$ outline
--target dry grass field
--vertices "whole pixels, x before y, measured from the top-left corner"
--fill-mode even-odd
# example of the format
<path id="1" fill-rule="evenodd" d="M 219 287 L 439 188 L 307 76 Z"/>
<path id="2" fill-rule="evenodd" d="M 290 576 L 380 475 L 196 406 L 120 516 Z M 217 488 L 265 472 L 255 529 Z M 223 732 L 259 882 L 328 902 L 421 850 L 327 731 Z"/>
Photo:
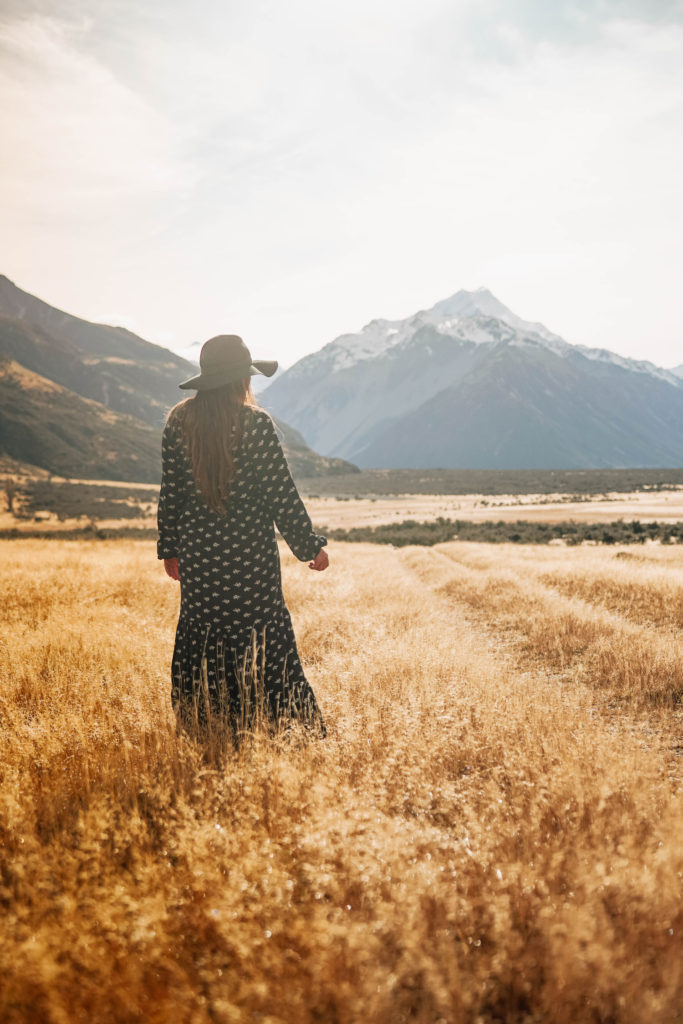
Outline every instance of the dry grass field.
<path id="1" fill-rule="evenodd" d="M 149 540 L 78 541 L 22 539 L 0 542 L 3 583 L 0 712 L 0 1019 L 3 1023 L 290 1024 L 551 1022 L 555 1024 L 672 1024 L 683 1019 L 683 815 L 681 778 L 683 665 L 683 551 L 680 546 L 550 548 L 454 543 L 426 548 L 331 544 L 329 572 L 314 574 L 283 551 L 285 588 L 304 663 L 328 723 L 326 741 L 255 735 L 238 750 L 212 756 L 176 733 L 170 705 L 168 671 L 178 604 L 177 586 L 165 576 Z"/>

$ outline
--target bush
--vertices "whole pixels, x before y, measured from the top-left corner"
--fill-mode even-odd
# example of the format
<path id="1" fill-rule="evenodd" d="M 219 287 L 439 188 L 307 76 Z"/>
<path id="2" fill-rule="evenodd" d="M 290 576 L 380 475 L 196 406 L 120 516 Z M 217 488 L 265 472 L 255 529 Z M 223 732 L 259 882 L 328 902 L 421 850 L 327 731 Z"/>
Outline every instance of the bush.
<path id="1" fill-rule="evenodd" d="M 648 539 L 664 543 L 683 542 L 683 523 L 643 523 L 636 521 L 628 523 L 621 520 L 606 524 L 579 523 L 570 521 L 555 524 L 521 520 L 514 522 L 497 521 L 473 522 L 439 517 L 436 521 L 421 522 L 410 520 L 373 527 L 357 527 L 349 529 L 333 529 L 326 531 L 327 538 L 344 541 L 389 544 L 398 547 L 409 545 L 432 545 L 452 540 L 477 541 L 492 543 L 505 543 L 546 544 L 553 540 L 561 540 L 572 546 L 588 541 L 607 545 L 643 543 Z"/>

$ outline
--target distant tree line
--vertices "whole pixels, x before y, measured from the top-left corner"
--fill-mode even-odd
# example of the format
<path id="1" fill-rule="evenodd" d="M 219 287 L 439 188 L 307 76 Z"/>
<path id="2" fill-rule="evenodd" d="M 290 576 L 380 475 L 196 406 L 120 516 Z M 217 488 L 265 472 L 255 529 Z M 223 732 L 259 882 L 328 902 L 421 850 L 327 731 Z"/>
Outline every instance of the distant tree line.
<path id="1" fill-rule="evenodd" d="M 365 469 L 359 474 L 300 480 L 302 491 L 310 496 L 363 497 L 406 494 L 479 495 L 494 497 L 500 495 L 560 494 L 606 496 L 611 493 L 640 492 L 654 492 L 683 488 L 683 468 L 659 469 L 630 469 L 552 470 L 403 469 L 399 470 Z"/>
<path id="2" fill-rule="evenodd" d="M 586 523 L 570 521 L 550 523 L 522 520 L 473 522 L 465 520 L 455 520 L 439 517 L 436 521 L 422 522 L 411 520 L 371 527 L 356 527 L 348 529 L 332 529 L 325 531 L 328 538 L 342 541 L 390 544 L 398 547 L 409 545 L 430 545 L 455 540 L 495 543 L 546 544 L 554 540 L 573 545 L 589 542 L 601 544 L 634 544 L 654 540 L 664 543 L 683 543 L 683 522 L 647 522 L 619 520 L 607 523 Z"/>

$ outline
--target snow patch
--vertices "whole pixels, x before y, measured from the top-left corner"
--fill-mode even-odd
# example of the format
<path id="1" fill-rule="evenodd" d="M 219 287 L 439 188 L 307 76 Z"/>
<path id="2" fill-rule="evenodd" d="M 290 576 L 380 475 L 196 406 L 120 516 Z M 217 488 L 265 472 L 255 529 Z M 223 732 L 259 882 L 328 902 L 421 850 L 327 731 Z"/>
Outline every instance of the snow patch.
<path id="1" fill-rule="evenodd" d="M 612 364 L 633 372 L 644 373 L 680 387 L 680 381 L 677 377 L 675 371 L 667 370 L 645 360 L 633 360 L 608 350 L 588 347 L 580 345 L 571 346 L 565 343 L 566 347 L 579 353 L 588 359 Z"/>

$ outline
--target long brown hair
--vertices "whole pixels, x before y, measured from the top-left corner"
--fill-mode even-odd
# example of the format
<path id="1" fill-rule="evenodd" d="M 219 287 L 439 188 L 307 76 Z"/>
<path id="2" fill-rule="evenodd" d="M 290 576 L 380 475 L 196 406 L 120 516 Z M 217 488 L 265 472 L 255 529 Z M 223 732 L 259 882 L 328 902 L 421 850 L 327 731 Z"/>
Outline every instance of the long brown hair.
<path id="1" fill-rule="evenodd" d="M 193 396 L 179 403 L 171 409 L 166 422 L 180 430 L 184 438 L 196 485 L 209 506 L 215 511 L 224 514 L 235 472 L 235 453 L 241 443 L 243 435 L 243 408 L 257 406 L 251 387 L 251 378 L 247 377 L 214 389 L 200 390 Z"/>

